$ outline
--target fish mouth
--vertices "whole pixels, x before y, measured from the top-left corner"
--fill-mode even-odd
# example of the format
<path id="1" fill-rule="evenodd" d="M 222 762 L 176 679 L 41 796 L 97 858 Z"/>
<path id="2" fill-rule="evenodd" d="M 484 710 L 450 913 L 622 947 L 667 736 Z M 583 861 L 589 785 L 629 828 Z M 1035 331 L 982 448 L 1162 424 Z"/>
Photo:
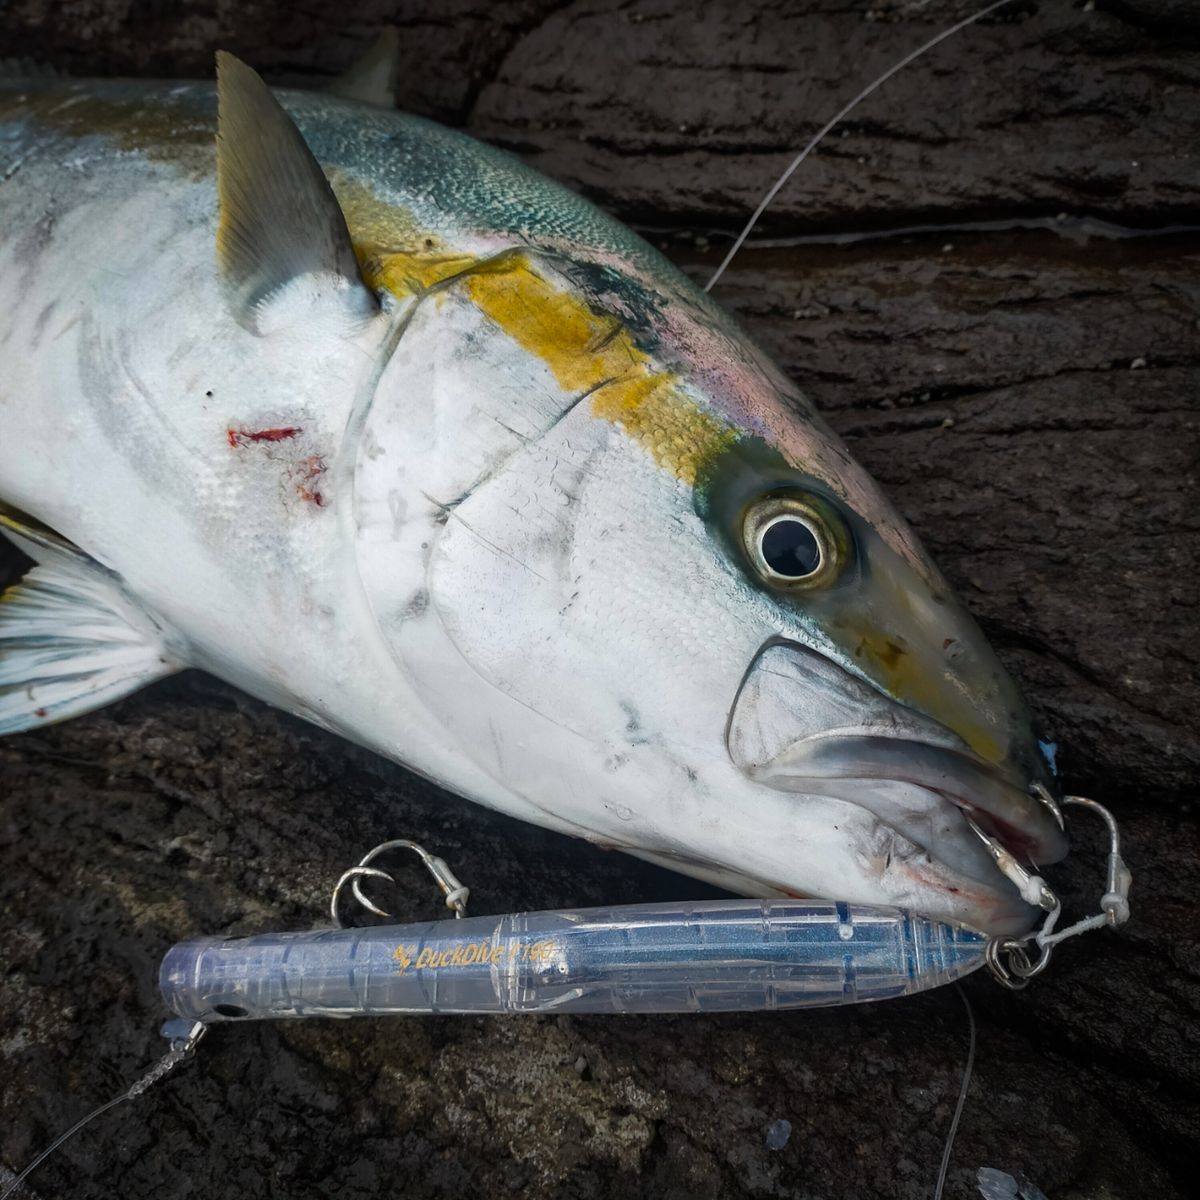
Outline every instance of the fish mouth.
<path id="1" fill-rule="evenodd" d="M 819 784 L 841 781 L 889 781 L 914 785 L 949 802 L 995 837 L 1009 850 L 1026 857 L 1034 864 L 1059 862 L 1067 852 L 1065 835 L 1052 816 L 1048 806 L 969 751 L 901 737 L 842 734 L 811 737 L 794 744 L 769 763 L 748 772 L 752 778 L 781 790 L 796 791 L 802 783 L 823 791 Z"/>
<path id="2" fill-rule="evenodd" d="M 777 791 L 842 800 L 863 809 L 928 856 L 925 888 L 958 892 L 964 879 L 976 892 L 974 905 L 994 927 L 1031 922 L 1032 916 L 971 827 L 972 821 L 1011 851 L 1038 864 L 1057 862 L 1067 853 L 1067 840 L 1052 811 L 1011 768 L 984 760 L 949 729 L 921 713 L 898 703 L 818 653 L 791 641 L 773 641 L 761 649 L 744 678 L 732 708 L 726 734 L 727 750 L 735 766 L 751 780 Z"/>

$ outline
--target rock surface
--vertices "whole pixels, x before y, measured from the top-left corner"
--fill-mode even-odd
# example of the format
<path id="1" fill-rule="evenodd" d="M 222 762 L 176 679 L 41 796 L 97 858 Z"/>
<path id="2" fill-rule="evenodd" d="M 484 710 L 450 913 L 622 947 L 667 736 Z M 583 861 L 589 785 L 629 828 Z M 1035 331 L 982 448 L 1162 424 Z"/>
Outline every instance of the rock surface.
<path id="1" fill-rule="evenodd" d="M 819 404 L 918 529 L 1056 735 L 1066 787 L 1112 804 L 1136 875 L 1134 923 L 1064 948 L 1047 976 L 1016 997 L 977 977 L 966 986 L 979 1021 L 979 1056 L 945 1194 L 970 1197 L 981 1165 L 1035 1182 L 1050 1199 L 1191 1196 L 1200 1144 L 1200 835 L 1191 793 L 1200 765 L 1197 591 L 1200 531 L 1194 496 L 1200 437 L 1200 231 L 1184 228 L 1200 210 L 1200 24 L 1186 0 L 1089 0 L 1088 5 L 1023 2 L 950 42 L 865 104 L 780 196 L 761 232 L 787 246 L 755 244 L 738 259 L 717 292 Z M 242 1027 L 211 1034 L 195 1067 L 85 1132 L 31 1180 L 36 1196 L 523 1195 L 529 1197 L 928 1197 L 967 1054 L 964 1008 L 949 991 L 879 1008 L 778 1017 L 393 1021 Z M 303 927 L 318 918 L 333 877 L 379 839 L 409 835 L 438 850 L 470 885 L 476 913 L 702 894 L 697 884 L 486 813 L 199 675 L 183 676 L 71 725 L 0 742 L 0 1162 L 14 1168 L 94 1103 L 123 1089 L 160 1053 L 155 973 L 161 951 L 189 933 Z M 207 75 L 215 46 L 237 50 L 276 81 L 317 84 L 349 63 L 386 20 L 401 25 L 405 62 L 399 102 L 506 145 L 643 228 L 701 277 L 790 154 L 871 75 L 970 10 L 941 0 L 919 10 L 826 3 L 479 2 L 253 5 L 96 0 L 64 10 L 43 0 L 17 0 L 0 9 L 0 57 L 29 57 L 79 74 Z M 1100 831 L 1081 823 L 1076 853 L 1053 877 L 1075 912 L 1094 903 L 1103 871 Z M 398 904 L 413 915 L 435 910 L 426 880 L 412 873 Z M 1099 236 L 1098 220 L 1143 236 Z"/>

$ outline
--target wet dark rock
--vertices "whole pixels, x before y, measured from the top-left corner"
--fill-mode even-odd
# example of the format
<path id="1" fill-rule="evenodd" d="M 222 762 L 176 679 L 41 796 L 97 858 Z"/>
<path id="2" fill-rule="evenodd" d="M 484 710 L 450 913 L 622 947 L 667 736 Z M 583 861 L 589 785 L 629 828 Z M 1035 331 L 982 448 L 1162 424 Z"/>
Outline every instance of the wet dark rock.
<path id="1" fill-rule="evenodd" d="M 973 1196 L 978 1167 L 997 1168 L 1057 1199 L 1191 1196 L 1200 1141 L 1200 842 L 1192 791 L 1200 769 L 1196 490 L 1200 364 L 1200 234 L 1167 228 L 1197 222 L 1200 177 L 1200 25 L 1184 0 L 1098 0 L 1094 6 L 1022 2 L 950 43 L 866 105 L 783 192 L 763 231 L 776 239 L 969 223 L 1032 221 L 1038 228 L 963 230 L 747 250 L 718 292 L 824 410 L 917 528 L 1020 679 L 1059 746 L 1065 785 L 1113 805 L 1136 873 L 1134 922 L 1064 949 L 1046 977 L 1017 997 L 978 977 L 966 986 L 979 1018 L 979 1054 L 946 1195 Z M 195 1067 L 85 1133 L 33 1178 L 37 1196 L 379 1195 L 925 1197 L 930 1194 L 965 1057 L 966 1018 L 948 992 L 879 1008 L 780 1017 L 443 1019 L 238 1027 L 210 1036 Z M 0 1159 L 20 1165 L 89 1106 L 128 1085 L 159 1053 L 156 960 L 171 942 L 191 933 L 307 926 L 318 917 L 337 871 L 385 836 L 410 835 L 439 850 L 472 887 L 476 912 L 704 894 L 697 884 L 486 813 L 199 675 L 183 676 L 74 724 L 0 742 Z M 919 11 L 827 3 L 499 2 L 223 5 L 103 0 L 67 11 L 39 0 L 0 8 L 0 58 L 25 56 L 79 74 L 206 75 L 216 45 L 239 51 L 278 81 L 317 84 L 349 63 L 386 18 L 399 21 L 406 49 L 401 103 L 500 142 L 646 228 L 698 278 L 713 268 L 732 230 L 799 144 L 874 72 L 969 10 L 939 1 Z M 1075 912 L 1093 904 L 1103 872 L 1100 831 L 1081 823 L 1075 855 L 1053 877 Z M 1082 236 L 1083 216 L 1160 233 L 1134 240 Z M 435 911 L 426 880 L 413 873 L 399 902 L 413 915 Z M 766 1132 L 784 1120 L 792 1134 L 775 1149 Z"/>

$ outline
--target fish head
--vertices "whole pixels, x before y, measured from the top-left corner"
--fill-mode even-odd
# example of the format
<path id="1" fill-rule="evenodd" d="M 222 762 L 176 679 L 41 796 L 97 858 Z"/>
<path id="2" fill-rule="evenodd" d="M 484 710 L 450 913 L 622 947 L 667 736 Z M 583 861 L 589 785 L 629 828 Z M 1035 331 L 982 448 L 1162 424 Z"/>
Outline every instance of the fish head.
<path id="1" fill-rule="evenodd" d="M 747 437 L 715 461 L 698 497 L 698 511 L 712 535 L 741 570 L 743 587 L 761 596 L 774 624 L 747 669 L 730 709 L 725 744 L 731 761 L 747 779 L 805 802 L 816 796 L 840 800 L 875 818 L 863 834 L 861 864 L 880 898 L 995 932 L 1017 932 L 1033 915 L 1002 880 L 972 823 L 1033 864 L 1058 861 L 1067 847 L 1053 808 L 1040 800 L 1055 786 L 1027 704 L 979 628 L 879 490 L 855 463 L 844 461 L 816 477 L 776 446 Z M 818 426 L 802 430 L 806 441 L 822 440 L 832 453 L 837 444 Z"/>
<path id="2" fill-rule="evenodd" d="M 1051 783 L 1028 708 L 980 631 L 884 496 L 813 409 L 714 304 L 681 279 L 667 288 L 523 253 L 452 279 L 415 310 L 375 397 L 356 491 L 369 544 L 370 506 L 382 514 L 397 460 L 405 461 L 408 515 L 425 503 L 430 530 L 410 552 L 420 560 L 423 601 L 416 607 L 368 554 L 363 578 L 398 660 L 495 788 L 498 806 L 751 894 L 780 893 L 901 906 L 999 933 L 1028 928 L 1034 914 L 997 869 L 966 817 L 1039 864 L 1066 853 L 1061 828 L 1030 788 Z M 437 396 L 420 441 L 412 441 L 413 395 Z"/>

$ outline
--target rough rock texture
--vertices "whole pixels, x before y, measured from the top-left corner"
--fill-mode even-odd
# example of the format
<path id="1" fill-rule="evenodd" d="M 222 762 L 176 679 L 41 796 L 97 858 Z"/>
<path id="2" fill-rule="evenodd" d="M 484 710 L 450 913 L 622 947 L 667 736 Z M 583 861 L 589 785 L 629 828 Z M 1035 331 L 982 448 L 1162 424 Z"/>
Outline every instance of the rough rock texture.
<path id="1" fill-rule="evenodd" d="M 718 292 L 816 400 L 918 528 L 1058 737 L 1066 786 L 1112 803 L 1137 875 L 1133 924 L 1067 947 L 1036 987 L 1012 997 L 980 977 L 966 987 L 979 1017 L 979 1056 L 946 1195 L 966 1198 L 982 1164 L 1032 1179 L 1050 1198 L 1192 1196 L 1200 1141 L 1200 835 L 1190 792 L 1200 765 L 1195 478 L 1200 444 L 1200 234 L 1193 229 L 1200 193 L 1200 19 L 1188 0 L 1097 0 L 1096 4 L 1017 3 L 888 85 L 795 177 L 764 226 L 772 239 L 819 239 L 747 250 Z M 84 1134 L 33 1178 L 37 1196 L 369 1196 L 928 1197 L 965 1058 L 964 1009 L 952 992 L 865 1010 L 755 1018 L 424 1020 L 244 1027 L 212 1034 L 197 1066 Z M 0 1160 L 11 1168 L 158 1056 L 155 963 L 170 941 L 195 932 L 301 927 L 317 918 L 335 874 L 384 836 L 410 835 L 438 849 L 472 886 L 475 912 L 703 894 L 696 884 L 491 815 L 197 675 L 170 681 L 84 721 L 0 743 Z M 320 4 L 17 0 L 0 8 L 0 56 L 28 56 L 81 74 L 206 75 L 214 46 L 236 49 L 278 81 L 316 83 L 346 65 L 387 19 L 403 27 L 406 65 L 400 102 L 509 146 L 654 234 L 701 276 L 791 151 L 876 71 L 969 10 L 938 0 L 918 11 L 837 3 L 492 2 Z M 1098 894 L 1102 839 L 1081 822 L 1075 855 L 1053 877 L 1078 912 Z M 413 872 L 397 905 L 414 914 L 435 910 L 426 881 Z M 1091 237 L 1079 217 L 1139 228 L 1142 238 Z M 782 1150 L 768 1149 L 767 1126 L 782 1117 L 794 1130 Z M 897 236 L 906 226 L 996 223 Z M 846 230 L 878 235 L 840 245 Z"/>

